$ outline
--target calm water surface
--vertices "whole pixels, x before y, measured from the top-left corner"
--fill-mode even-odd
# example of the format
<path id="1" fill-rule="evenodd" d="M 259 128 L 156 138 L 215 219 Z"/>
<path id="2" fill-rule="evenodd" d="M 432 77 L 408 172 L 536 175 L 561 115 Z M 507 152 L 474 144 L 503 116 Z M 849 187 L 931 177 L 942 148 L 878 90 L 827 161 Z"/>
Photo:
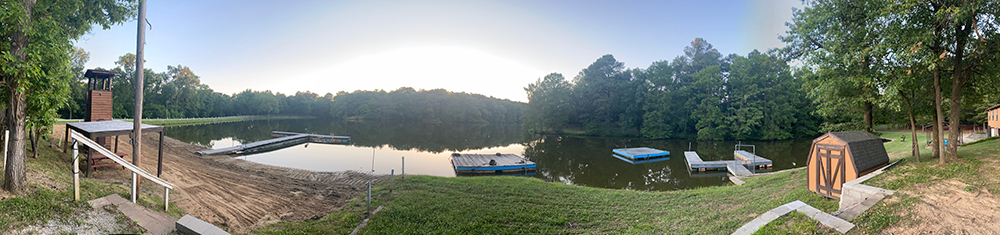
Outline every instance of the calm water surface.
<path id="1" fill-rule="evenodd" d="M 316 119 L 286 120 L 256 121 L 177 127 L 168 127 L 165 134 L 178 140 L 214 148 L 222 148 L 271 138 L 270 130 L 352 136 L 350 145 L 304 144 L 274 151 L 236 157 L 265 164 L 321 171 L 333 171 L 352 170 L 387 175 L 392 169 L 399 175 L 401 166 L 401 157 L 405 157 L 406 173 L 452 177 L 456 175 L 450 161 L 450 154 L 454 152 L 469 153 L 512 153 L 521 155 L 535 162 L 538 168 L 533 177 L 570 184 L 605 188 L 645 190 L 671 190 L 728 184 L 725 172 L 700 173 L 687 171 L 682 153 L 690 146 L 705 160 L 731 160 L 735 141 L 650 140 L 633 138 L 573 137 L 527 134 L 517 125 L 453 124 L 434 124 L 403 122 L 333 122 Z M 804 166 L 811 139 L 781 141 L 745 141 L 741 143 L 756 145 L 757 155 L 774 160 L 774 171 Z M 611 149 L 625 147 L 650 147 L 672 152 L 669 160 L 635 165 L 612 157 Z"/>

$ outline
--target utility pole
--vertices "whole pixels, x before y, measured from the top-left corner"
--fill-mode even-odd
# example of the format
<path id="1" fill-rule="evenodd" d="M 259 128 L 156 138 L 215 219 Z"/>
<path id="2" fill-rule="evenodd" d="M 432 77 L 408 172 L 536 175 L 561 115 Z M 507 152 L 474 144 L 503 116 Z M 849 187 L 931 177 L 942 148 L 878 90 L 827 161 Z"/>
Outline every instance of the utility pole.
<path id="1" fill-rule="evenodd" d="M 141 143 L 141 129 L 143 94 L 144 81 L 143 76 L 145 29 L 146 22 L 145 18 L 146 12 L 145 0 L 139 0 L 138 18 L 136 63 L 135 108 L 133 123 L 133 141 L 132 164 L 138 167 L 140 165 Z M 131 199 L 133 203 L 137 200 L 139 177 L 134 171 L 132 174 L 134 186 Z"/>

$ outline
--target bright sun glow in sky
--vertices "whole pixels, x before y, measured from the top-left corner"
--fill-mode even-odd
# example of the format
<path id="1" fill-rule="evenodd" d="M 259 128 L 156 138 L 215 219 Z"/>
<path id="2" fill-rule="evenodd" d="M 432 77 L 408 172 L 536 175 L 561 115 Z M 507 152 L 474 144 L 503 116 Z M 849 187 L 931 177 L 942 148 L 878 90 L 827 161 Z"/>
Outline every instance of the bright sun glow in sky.
<path id="1" fill-rule="evenodd" d="M 696 37 L 704 38 L 722 53 L 745 55 L 753 49 L 763 51 L 784 45 L 777 39 L 787 28 L 784 23 L 791 20 L 793 7 L 801 8 L 800 0 L 700 1 L 628 1 L 432 0 L 416 1 L 394 0 L 303 0 L 299 1 L 149 0 L 147 6 L 147 19 L 152 26 L 146 33 L 146 67 L 162 73 L 168 65 L 187 65 L 212 89 L 229 95 L 246 89 L 267 90 L 289 94 L 306 90 L 321 94 L 360 90 L 394 90 L 401 87 L 420 89 L 444 88 L 450 91 L 475 93 L 518 101 L 527 101 L 523 87 L 550 73 L 558 72 L 569 80 L 602 55 L 612 54 L 629 68 L 645 68 L 655 61 L 672 60 Z M 113 68 L 118 56 L 135 52 L 136 20 L 108 30 L 96 28 L 75 44 L 92 54 L 87 67 Z"/>
<path id="2" fill-rule="evenodd" d="M 526 85 L 516 82 L 511 82 L 511 78 L 529 78 L 545 72 L 519 62 L 483 51 L 463 47 L 441 46 L 416 46 L 393 49 L 373 54 L 360 56 L 340 64 L 317 70 L 313 73 L 297 78 L 293 78 L 277 87 L 278 90 L 299 88 L 299 84 L 314 83 L 318 86 L 328 86 L 363 87 L 367 84 L 383 84 L 400 87 L 446 88 L 452 91 L 465 91 L 489 95 L 491 90 L 518 90 Z"/>

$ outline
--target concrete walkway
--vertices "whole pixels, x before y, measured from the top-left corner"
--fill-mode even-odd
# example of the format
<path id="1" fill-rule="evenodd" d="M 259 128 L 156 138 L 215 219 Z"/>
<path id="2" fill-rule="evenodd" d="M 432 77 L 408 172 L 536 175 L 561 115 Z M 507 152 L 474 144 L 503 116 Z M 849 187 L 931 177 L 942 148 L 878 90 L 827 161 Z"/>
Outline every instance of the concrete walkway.
<path id="1" fill-rule="evenodd" d="M 733 233 L 735 235 L 748 235 L 752 234 L 775 219 L 796 210 L 802 212 L 807 216 L 816 220 L 825 225 L 834 229 L 839 232 L 845 233 L 856 226 L 852 223 L 823 212 L 800 201 L 796 200 L 796 201 L 777 207 L 759 216 L 755 219 L 744 225 Z"/>
<path id="2" fill-rule="evenodd" d="M 175 230 L 175 223 L 177 220 L 172 217 L 162 213 L 157 212 L 131 202 L 123 198 L 116 194 L 111 195 L 89 201 L 88 202 L 92 207 L 99 208 L 108 205 L 115 205 L 120 211 L 147 231 L 147 234 L 159 235 L 164 234 L 169 234 Z"/>

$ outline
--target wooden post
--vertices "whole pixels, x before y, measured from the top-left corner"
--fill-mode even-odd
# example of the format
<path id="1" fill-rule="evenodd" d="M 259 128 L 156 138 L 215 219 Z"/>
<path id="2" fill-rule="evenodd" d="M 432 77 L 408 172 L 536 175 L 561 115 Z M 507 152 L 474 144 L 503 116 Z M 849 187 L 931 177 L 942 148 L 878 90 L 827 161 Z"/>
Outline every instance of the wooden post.
<path id="1" fill-rule="evenodd" d="M 73 177 L 74 197 L 74 201 L 80 201 L 79 176 L 79 159 L 78 142 L 74 140 L 73 145 L 72 155 L 73 163 Z"/>
<path id="2" fill-rule="evenodd" d="M 405 180 L 405 156 L 401 157 L 402 166 L 401 167 L 401 179 L 404 180 Z"/>
<path id="3" fill-rule="evenodd" d="M 165 191 L 164 200 L 165 208 L 164 206 L 164 211 L 165 213 L 168 212 L 169 208 L 169 188 L 165 187 L 164 186 Z"/>
<path id="4" fill-rule="evenodd" d="M 65 128 L 64 135 L 65 137 L 62 144 L 63 148 L 63 152 L 66 153 L 68 150 L 68 146 L 70 135 L 69 133 L 70 131 L 68 123 L 66 125 L 65 123 Z M 6 137 L 5 138 L 6 140 Z"/>
<path id="5" fill-rule="evenodd" d="M 133 170 L 132 175 L 131 195 L 131 201 L 134 203 L 136 203 L 137 199 L 138 185 L 138 177 L 137 175 Z"/>
<path id="6" fill-rule="evenodd" d="M 368 189 L 367 206 L 368 215 L 370 218 L 371 214 L 371 181 L 368 181 L 367 187 L 368 185 Z"/>
<path id="7" fill-rule="evenodd" d="M 391 169 L 390 181 L 390 185 L 389 192 L 391 193 L 393 190 L 394 172 L 394 169 Z"/>
<path id="8" fill-rule="evenodd" d="M 91 172 L 93 168 L 92 167 L 93 159 L 92 161 L 93 152 L 93 148 L 88 146 L 88 154 L 85 160 L 86 166 L 85 175 L 88 176 Z"/>
<path id="9" fill-rule="evenodd" d="M 159 139 L 158 154 L 157 177 L 161 177 L 162 172 L 163 154 L 163 142 L 165 129 L 164 129 L 160 131 Z"/>
<path id="10" fill-rule="evenodd" d="M 135 90 L 133 126 L 133 139 L 132 164 L 138 168 L 140 165 L 142 126 L 141 122 L 143 113 L 144 63 L 145 27 L 146 25 L 146 0 L 138 0 L 137 35 L 137 48 L 135 58 Z M 135 202 L 135 191 L 137 193 L 138 175 L 133 172 L 133 202 Z"/>

